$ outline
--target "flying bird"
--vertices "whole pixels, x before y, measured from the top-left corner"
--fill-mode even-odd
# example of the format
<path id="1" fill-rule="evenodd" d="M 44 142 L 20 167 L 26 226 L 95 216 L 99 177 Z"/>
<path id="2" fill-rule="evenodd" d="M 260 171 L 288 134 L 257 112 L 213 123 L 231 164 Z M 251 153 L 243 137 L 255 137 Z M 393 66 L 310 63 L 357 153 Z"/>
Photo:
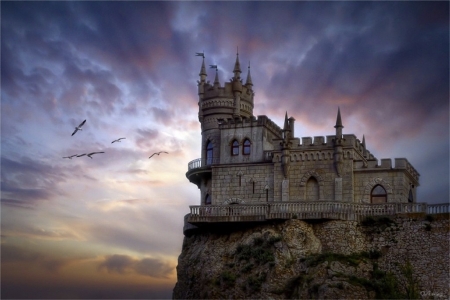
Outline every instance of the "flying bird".
<path id="1" fill-rule="evenodd" d="M 210 65 L 210 68 L 218 70 L 216 69 L 218 69 L 217 65 Z"/>
<path id="2" fill-rule="evenodd" d="M 121 139 L 127 139 L 125 138 L 121 138 L 117 139 L 113 141 L 112 142 L 112 143 L 116 142 L 120 142 Z"/>
<path id="3" fill-rule="evenodd" d="M 72 157 L 77 156 L 77 154 L 69 156 L 66 157 L 62 157 L 64 158 L 67 158 L 72 159 Z"/>
<path id="4" fill-rule="evenodd" d="M 86 120 L 84 120 L 81 124 L 76 127 L 75 126 L 75 130 L 72 134 L 72 137 L 78 130 L 82 130 L 81 127 L 85 124 Z"/>
<path id="5" fill-rule="evenodd" d="M 200 56 L 204 58 L 205 58 L 204 53 L 196 53 L 196 56 Z"/>
<path id="6" fill-rule="evenodd" d="M 101 153 L 105 153 L 103 152 L 94 152 L 87 154 L 88 157 L 92 159 L 92 155 Z"/>
<path id="7" fill-rule="evenodd" d="M 159 151 L 161 152 L 156 152 L 152 154 L 149 158 L 153 157 L 155 155 L 160 155 L 162 153 L 170 154 L 168 152 L 164 151 Z"/>
<path id="8" fill-rule="evenodd" d="M 82 155 L 77 155 L 77 157 L 81 157 L 87 155 L 85 154 L 80 154 Z"/>

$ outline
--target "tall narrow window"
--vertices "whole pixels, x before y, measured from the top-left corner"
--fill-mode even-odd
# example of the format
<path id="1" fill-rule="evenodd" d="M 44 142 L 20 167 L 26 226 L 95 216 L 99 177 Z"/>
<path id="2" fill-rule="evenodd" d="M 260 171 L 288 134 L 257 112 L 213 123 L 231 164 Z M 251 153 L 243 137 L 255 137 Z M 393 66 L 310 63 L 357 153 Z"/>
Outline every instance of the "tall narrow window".
<path id="1" fill-rule="evenodd" d="M 380 203 L 386 203 L 387 201 L 387 194 L 385 189 L 380 185 L 376 185 L 372 190 L 371 195 L 371 203 L 375 204 Z"/>
<path id="2" fill-rule="evenodd" d="M 270 190 L 266 189 L 266 202 L 268 202 L 268 199 L 269 191 Z"/>
<path id="3" fill-rule="evenodd" d="M 239 145 L 238 141 L 234 140 L 232 144 L 232 150 L 231 148 L 232 152 L 231 150 L 233 156 L 238 155 L 239 153 Z"/>
<path id="4" fill-rule="evenodd" d="M 242 175 L 239 175 L 239 186 L 241 186 L 242 179 Z"/>
<path id="5" fill-rule="evenodd" d="M 244 142 L 243 147 L 243 154 L 245 155 L 249 155 L 251 151 L 251 144 L 249 140 L 247 138 Z"/>
<path id="6" fill-rule="evenodd" d="M 255 192 L 255 183 L 253 180 L 252 185 L 252 191 L 254 195 Z"/>
<path id="7" fill-rule="evenodd" d="M 211 196 L 208 194 L 206 194 L 205 199 L 205 205 L 211 205 Z"/>
<path id="8" fill-rule="evenodd" d="M 412 189 L 410 189 L 409 192 L 408 201 L 409 203 L 413 203 L 414 201 L 413 192 L 412 194 Z"/>
<path id="9" fill-rule="evenodd" d="M 213 160 L 213 146 L 211 142 L 209 141 L 207 142 L 206 151 L 206 165 L 208 165 L 212 164 Z"/>

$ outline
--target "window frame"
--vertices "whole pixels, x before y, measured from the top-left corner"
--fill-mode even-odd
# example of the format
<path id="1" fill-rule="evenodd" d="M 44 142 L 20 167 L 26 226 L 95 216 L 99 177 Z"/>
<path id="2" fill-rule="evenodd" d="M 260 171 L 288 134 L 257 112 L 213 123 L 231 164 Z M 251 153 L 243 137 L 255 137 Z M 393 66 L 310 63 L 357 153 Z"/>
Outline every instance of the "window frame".
<path id="1" fill-rule="evenodd" d="M 239 142 L 235 139 L 234 139 L 231 144 L 231 155 L 234 156 L 238 156 L 239 154 Z"/>
<path id="2" fill-rule="evenodd" d="M 248 138 L 244 140 L 242 152 L 243 155 L 250 155 L 251 153 L 251 143 L 249 139 Z M 248 153 L 246 153 L 246 149 L 248 149 Z"/>
<path id="3" fill-rule="evenodd" d="M 372 188 L 370 195 L 370 200 L 371 204 L 378 204 L 387 203 L 388 197 L 386 189 L 381 185 L 379 183 Z M 380 193 L 380 190 L 376 191 L 376 194 L 374 194 L 374 191 L 379 188 L 381 188 L 384 192 L 385 193 Z M 384 201 L 383 202 L 379 201 L 379 200 L 384 199 Z M 374 202 L 374 198 L 376 200 L 378 199 L 378 201 Z"/>

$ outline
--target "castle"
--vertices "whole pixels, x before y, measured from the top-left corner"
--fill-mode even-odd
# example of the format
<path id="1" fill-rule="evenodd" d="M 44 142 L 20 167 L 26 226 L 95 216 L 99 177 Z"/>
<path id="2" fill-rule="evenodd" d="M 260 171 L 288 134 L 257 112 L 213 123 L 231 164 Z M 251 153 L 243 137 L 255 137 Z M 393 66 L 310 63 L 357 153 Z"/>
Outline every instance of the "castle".
<path id="1" fill-rule="evenodd" d="M 213 84 L 206 80 L 205 57 L 202 53 L 196 53 L 203 58 L 198 81 L 199 110 L 198 117 L 201 127 L 201 157 L 189 163 L 186 175 L 189 181 L 197 185 L 200 191 L 199 206 L 191 206 L 191 213 L 187 217 L 189 223 L 243 221 L 263 221 L 269 218 L 288 218 L 292 217 L 348 219 L 350 213 L 357 211 L 373 211 L 376 207 L 383 213 L 387 211 L 396 212 L 400 209 L 421 210 L 416 200 L 416 191 L 419 184 L 419 174 L 406 158 L 396 158 L 393 166 L 391 159 L 381 159 L 380 163 L 366 147 L 365 137 L 360 141 L 354 134 L 343 134 L 343 124 L 339 107 L 333 135 L 295 138 L 294 125 L 295 119 L 286 113 L 283 127 L 279 126 L 266 116 L 254 117 L 253 112 L 255 95 L 249 65 L 245 85 L 241 76 L 241 67 L 237 53 L 233 71 L 234 76 L 222 86 L 219 81 L 217 66 L 211 65 L 216 70 Z"/>

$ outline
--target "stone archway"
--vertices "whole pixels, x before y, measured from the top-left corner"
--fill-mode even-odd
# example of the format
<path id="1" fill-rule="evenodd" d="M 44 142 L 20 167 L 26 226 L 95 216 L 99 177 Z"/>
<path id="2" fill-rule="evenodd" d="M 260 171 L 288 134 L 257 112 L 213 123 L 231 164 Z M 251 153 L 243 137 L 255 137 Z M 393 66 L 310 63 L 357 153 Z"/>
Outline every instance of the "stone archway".
<path id="1" fill-rule="evenodd" d="M 364 192 L 361 199 L 360 200 L 361 203 L 371 203 L 371 192 L 375 186 L 379 185 L 383 187 L 386 190 L 388 202 L 392 202 L 392 200 L 393 190 L 391 184 L 386 181 L 382 178 L 378 177 L 374 177 L 376 178 L 373 178 L 365 185 Z"/>

